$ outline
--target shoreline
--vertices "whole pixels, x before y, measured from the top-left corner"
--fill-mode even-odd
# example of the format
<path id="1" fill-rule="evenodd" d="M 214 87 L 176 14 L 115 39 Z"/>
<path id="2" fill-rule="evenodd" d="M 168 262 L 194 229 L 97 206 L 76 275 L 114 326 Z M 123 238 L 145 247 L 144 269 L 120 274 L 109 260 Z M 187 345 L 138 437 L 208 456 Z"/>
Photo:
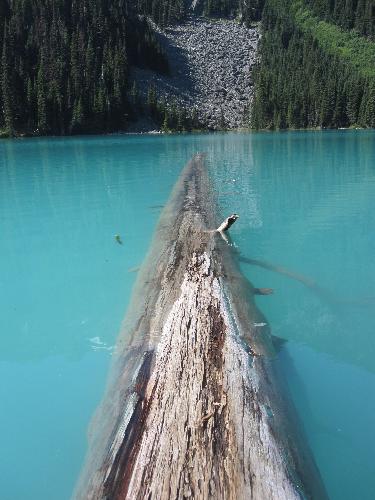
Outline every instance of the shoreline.
<path id="1" fill-rule="evenodd" d="M 157 136 L 180 135 L 207 134 L 230 133 L 267 133 L 310 132 L 343 131 L 373 131 L 375 128 L 365 127 L 352 127 L 324 128 L 319 127 L 315 128 L 304 128 L 282 129 L 256 129 L 248 128 L 226 129 L 219 130 L 203 129 L 198 129 L 190 131 L 165 131 L 161 130 L 139 131 L 131 131 L 103 132 L 61 135 L 41 135 L 24 133 L 11 135 L 0 130 L 0 140 L 12 139 L 49 138 L 60 138 L 64 139 L 68 138 L 89 137 L 100 136 L 104 137 L 109 136 L 121 136 L 119 135 L 130 136 L 138 135 L 147 136 Z"/>
<path id="2" fill-rule="evenodd" d="M 4 131 L 0 130 L 0 141 L 3 139 L 26 139 L 59 138 L 64 139 L 76 137 L 87 137 L 102 136 L 100 137 L 125 135 L 126 136 L 140 135 L 151 136 L 178 135 L 208 134 L 239 133 L 239 134 L 246 133 L 250 134 L 262 132 L 263 133 L 269 133 L 278 132 L 282 133 L 291 132 L 336 132 L 362 130 L 375 130 L 375 128 L 367 127 L 349 127 L 327 128 L 318 127 L 304 128 L 272 129 L 265 128 L 263 129 L 257 129 L 242 127 L 232 129 L 223 129 L 219 130 L 203 129 L 187 130 L 183 131 L 173 130 L 169 131 L 157 130 L 139 131 L 129 132 L 120 130 L 116 132 L 101 132 L 76 134 L 56 135 L 51 134 L 41 135 L 29 133 L 12 134 L 6 134 Z"/>

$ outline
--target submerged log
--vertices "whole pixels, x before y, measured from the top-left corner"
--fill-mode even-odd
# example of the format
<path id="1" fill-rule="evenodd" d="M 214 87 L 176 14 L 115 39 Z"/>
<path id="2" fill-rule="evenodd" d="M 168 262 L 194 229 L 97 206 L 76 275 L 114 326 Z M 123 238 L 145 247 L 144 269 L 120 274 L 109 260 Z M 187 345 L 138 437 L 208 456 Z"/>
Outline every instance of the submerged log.
<path id="1" fill-rule="evenodd" d="M 273 343 L 266 320 L 253 301 L 256 290 L 241 274 L 232 248 L 217 233 L 216 209 L 202 155 L 196 155 L 184 169 L 163 212 L 148 256 L 138 275 L 130 306 L 118 340 L 112 375 L 104 398 L 92 423 L 89 451 L 76 493 L 78 499 L 176 499 L 190 497 L 200 499 L 265 499 L 326 498 L 319 474 L 304 439 L 283 385 L 273 363 Z"/>

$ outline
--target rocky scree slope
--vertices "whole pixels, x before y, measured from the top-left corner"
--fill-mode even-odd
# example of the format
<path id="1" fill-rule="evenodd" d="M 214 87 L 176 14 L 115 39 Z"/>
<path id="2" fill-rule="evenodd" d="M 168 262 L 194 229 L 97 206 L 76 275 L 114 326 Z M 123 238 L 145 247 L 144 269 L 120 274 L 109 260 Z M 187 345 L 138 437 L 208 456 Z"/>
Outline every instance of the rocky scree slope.
<path id="1" fill-rule="evenodd" d="M 179 107 L 185 107 L 190 116 L 194 109 L 199 122 L 208 129 L 235 129 L 248 125 L 248 113 L 253 97 L 253 83 L 252 70 L 256 61 L 258 44 L 260 35 L 258 27 L 248 28 L 232 20 L 214 20 L 190 16 L 183 24 L 162 29 L 155 26 L 156 33 L 168 59 L 170 70 L 170 76 L 164 76 L 148 70 L 137 68 L 132 68 L 132 77 L 135 81 L 140 96 L 145 99 L 150 85 L 155 88 L 158 99 L 164 99 L 168 107 L 174 102 Z M 146 129 L 153 126 L 149 123 L 138 123 L 135 127 Z"/>

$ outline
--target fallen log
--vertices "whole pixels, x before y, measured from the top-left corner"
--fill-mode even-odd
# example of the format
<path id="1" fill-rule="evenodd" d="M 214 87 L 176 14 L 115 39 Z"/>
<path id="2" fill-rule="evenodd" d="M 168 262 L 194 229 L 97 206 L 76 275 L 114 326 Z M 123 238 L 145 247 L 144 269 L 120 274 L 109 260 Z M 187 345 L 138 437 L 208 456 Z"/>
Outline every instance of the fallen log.
<path id="1" fill-rule="evenodd" d="M 226 244 L 217 228 L 216 209 L 202 155 L 196 155 L 184 169 L 163 212 L 148 256 L 138 275 L 130 306 L 118 340 L 112 373 L 104 399 L 92 422 L 89 451 L 75 496 L 79 499 L 177 499 L 189 497 L 199 499 L 267 499 L 326 498 L 323 485 L 273 361 L 274 349 L 267 321 L 254 302 L 255 287 L 242 276 L 232 247 Z"/>

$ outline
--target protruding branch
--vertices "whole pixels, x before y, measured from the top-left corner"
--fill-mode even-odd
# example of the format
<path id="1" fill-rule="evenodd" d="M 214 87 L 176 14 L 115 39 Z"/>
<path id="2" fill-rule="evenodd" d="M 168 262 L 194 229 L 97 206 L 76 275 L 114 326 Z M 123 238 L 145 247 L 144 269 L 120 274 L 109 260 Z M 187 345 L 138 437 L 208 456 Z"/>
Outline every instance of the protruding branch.
<path id="1" fill-rule="evenodd" d="M 244 278 L 238 268 L 234 253 L 213 234 L 215 223 L 215 203 L 211 196 L 210 181 L 201 156 L 196 156 L 184 170 L 162 215 L 149 255 L 138 275 L 133 297 L 117 346 L 113 370 L 105 398 L 95 417 L 88 460 L 75 496 L 76 500 L 123 499 L 179 499 L 185 497 L 200 499 L 232 500 L 239 498 L 294 500 L 304 497 L 326 500 L 313 461 L 300 445 L 292 412 L 288 412 L 287 395 L 279 391 L 279 377 L 270 359 L 275 353 L 264 315 L 257 309 L 252 293 L 253 287 Z M 239 216 L 234 213 L 221 224 L 216 233 L 229 239 L 228 229 Z"/>
<path id="2" fill-rule="evenodd" d="M 234 223 L 239 217 L 239 215 L 237 214 L 232 214 L 224 220 L 222 224 L 215 230 L 218 232 L 223 232 L 228 230 Z"/>

